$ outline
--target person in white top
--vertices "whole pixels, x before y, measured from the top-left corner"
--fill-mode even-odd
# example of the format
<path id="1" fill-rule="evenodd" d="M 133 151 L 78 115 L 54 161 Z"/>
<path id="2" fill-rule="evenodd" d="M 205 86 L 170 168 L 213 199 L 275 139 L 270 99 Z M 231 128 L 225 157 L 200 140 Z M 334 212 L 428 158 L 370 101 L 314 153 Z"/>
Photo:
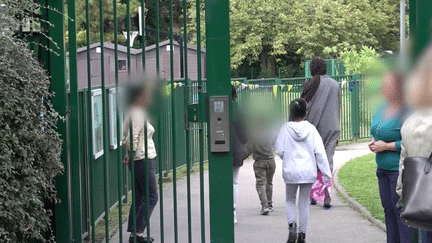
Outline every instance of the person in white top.
<path id="1" fill-rule="evenodd" d="M 329 182 L 331 178 L 331 173 L 322 139 L 317 130 L 312 124 L 305 120 L 307 113 L 307 104 L 304 99 L 300 98 L 292 101 L 290 105 L 290 109 L 289 122 L 284 125 L 280 131 L 275 145 L 276 151 L 283 161 L 282 170 L 283 176 L 286 186 L 286 212 L 289 229 L 288 243 L 300 242 L 305 242 L 309 213 L 309 197 L 312 186 L 317 180 L 317 170 L 319 169 L 323 174 L 323 179 L 325 183 Z M 299 226 L 297 232 L 296 197 L 299 188 L 298 208 L 299 206 Z"/>
<path id="2" fill-rule="evenodd" d="M 145 89 L 143 84 L 131 84 L 128 91 L 129 103 L 129 108 L 128 113 L 124 121 L 123 130 L 122 147 L 128 151 L 123 162 L 125 166 L 131 166 L 130 155 L 130 151 L 133 150 L 134 168 L 135 204 L 136 228 L 136 242 L 154 242 L 153 238 L 148 239 L 144 234 L 145 229 L 147 226 L 146 211 L 148 203 L 149 209 L 148 216 L 150 217 L 158 201 L 157 183 L 155 173 L 156 167 L 156 163 L 155 159 L 157 155 L 153 138 L 155 130 L 148 120 L 148 116 L 145 110 L 150 104 L 151 100 L 151 92 Z M 132 206 L 129 213 L 128 227 L 126 231 L 131 232 L 129 242 L 133 242 L 133 235 L 134 231 L 133 227 Z M 130 144 L 130 129 L 132 121 L 132 130 L 133 144 Z M 148 174 L 146 171 L 146 154 L 147 152 L 148 169 Z M 149 190 L 149 198 L 146 198 L 146 193 L 147 185 Z M 147 134 L 145 134 L 145 124 L 147 124 Z M 147 151 L 144 146 L 147 140 Z"/>

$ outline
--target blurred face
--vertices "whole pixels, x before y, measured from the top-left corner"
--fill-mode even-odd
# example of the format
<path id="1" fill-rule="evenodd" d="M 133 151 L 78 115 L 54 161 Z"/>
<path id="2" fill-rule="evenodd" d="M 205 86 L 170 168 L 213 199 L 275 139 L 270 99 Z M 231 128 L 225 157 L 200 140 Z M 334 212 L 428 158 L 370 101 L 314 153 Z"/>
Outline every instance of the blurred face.
<path id="1" fill-rule="evenodd" d="M 397 74 L 389 72 L 384 77 L 382 87 L 382 94 L 385 99 L 392 103 L 401 103 L 402 101 L 402 93 L 400 81 L 398 80 L 399 78 Z"/>
<path id="2" fill-rule="evenodd" d="M 152 101 L 152 95 L 147 92 L 143 92 L 136 101 L 135 104 L 135 105 L 143 107 L 147 107 L 151 105 Z"/>
<path id="3" fill-rule="evenodd" d="M 411 105 L 414 109 L 419 110 L 428 109 L 432 108 L 432 65 L 431 67 L 432 59 L 432 45 L 420 60 L 418 65 L 411 75 L 409 81 L 405 87 L 406 89 L 406 99 L 409 105 Z"/>

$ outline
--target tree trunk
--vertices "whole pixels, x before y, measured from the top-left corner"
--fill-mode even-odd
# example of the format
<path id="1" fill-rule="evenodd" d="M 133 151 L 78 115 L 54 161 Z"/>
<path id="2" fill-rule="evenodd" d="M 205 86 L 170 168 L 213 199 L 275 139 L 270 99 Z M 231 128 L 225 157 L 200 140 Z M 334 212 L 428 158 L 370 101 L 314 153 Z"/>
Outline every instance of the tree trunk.
<path id="1" fill-rule="evenodd" d="M 260 76 L 263 77 L 276 77 L 276 60 L 273 56 L 269 55 L 269 54 L 271 50 L 271 46 L 267 46 L 269 45 L 265 46 L 264 46 L 262 51 L 260 54 L 260 59 L 261 63 L 260 65 L 261 69 L 261 73 Z"/>

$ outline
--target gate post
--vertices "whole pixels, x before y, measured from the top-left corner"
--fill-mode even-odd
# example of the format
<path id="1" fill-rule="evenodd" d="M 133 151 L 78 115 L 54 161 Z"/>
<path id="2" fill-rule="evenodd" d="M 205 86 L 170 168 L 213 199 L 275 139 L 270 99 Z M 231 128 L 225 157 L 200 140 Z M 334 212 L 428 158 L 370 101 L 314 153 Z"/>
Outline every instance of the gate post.
<path id="1" fill-rule="evenodd" d="M 80 156 L 81 152 L 80 145 L 80 136 L 78 132 L 71 132 L 69 139 L 69 149 L 73 151 L 70 155 L 69 164 L 70 162 L 71 173 L 70 177 L 71 189 L 70 193 L 72 194 L 71 198 L 72 224 L 72 237 L 74 242 L 78 243 L 82 242 L 82 206 L 81 197 L 82 199 L 81 190 L 81 165 Z M 69 46 L 69 68 L 70 74 L 66 73 L 69 77 L 70 86 L 69 109 L 70 109 L 69 116 L 69 131 L 79 128 L 79 113 L 78 90 L 77 50 L 76 31 L 75 1 L 69 1 L 67 6 L 68 10 Z"/>
<path id="2" fill-rule="evenodd" d="M 205 0 L 206 20 L 207 74 L 207 89 L 208 97 L 215 96 L 226 96 L 230 98 L 230 53 L 229 22 L 229 0 Z M 233 203 L 232 152 L 212 153 L 210 148 L 211 144 L 209 139 L 209 155 L 208 153 L 209 167 L 210 225 L 210 236 L 211 242 L 234 242 Z M 208 131 L 210 131 L 210 122 L 208 122 Z"/>
<path id="3" fill-rule="evenodd" d="M 360 82 L 360 75 L 356 74 L 352 76 L 354 83 L 354 87 L 351 93 L 351 121 L 352 129 L 353 139 L 356 140 L 360 137 L 360 103 L 359 94 L 360 86 L 359 88 Z"/>
<path id="4" fill-rule="evenodd" d="M 67 117 L 67 91 L 65 61 L 64 19 L 63 12 L 64 6 L 62 0 L 45 0 L 40 3 L 46 4 L 47 8 L 44 12 L 43 18 L 53 25 L 48 26 L 48 36 L 52 39 L 47 41 L 50 50 L 47 56 L 47 60 L 42 61 L 47 63 L 48 70 L 51 77 L 51 91 L 56 94 L 52 98 L 52 102 L 55 110 L 63 117 Z M 64 173 L 56 177 L 57 198 L 61 201 L 53 206 L 53 220 L 52 224 L 55 236 L 57 242 L 72 242 L 70 202 L 70 188 L 69 184 L 70 178 L 70 165 L 68 160 L 68 156 L 69 145 L 67 141 L 67 131 L 66 122 L 62 120 L 58 120 L 57 125 L 57 131 L 63 141 L 62 148 L 61 160 L 64 166 Z"/>
<path id="5" fill-rule="evenodd" d="M 428 0 L 409 0 L 409 33 L 410 39 L 413 45 L 412 48 L 412 57 L 415 62 L 418 59 L 422 53 L 424 49 L 431 45 L 432 35 L 432 12 L 430 11 L 432 8 L 432 1 Z M 419 242 L 419 230 L 415 228 L 414 235 L 414 242 Z"/>
<path id="6" fill-rule="evenodd" d="M 410 0 L 409 5 L 409 20 L 410 38 L 414 45 L 413 46 L 412 55 L 413 53 L 414 60 L 418 58 L 426 47 L 431 44 L 432 34 L 432 1 L 428 0 Z"/>

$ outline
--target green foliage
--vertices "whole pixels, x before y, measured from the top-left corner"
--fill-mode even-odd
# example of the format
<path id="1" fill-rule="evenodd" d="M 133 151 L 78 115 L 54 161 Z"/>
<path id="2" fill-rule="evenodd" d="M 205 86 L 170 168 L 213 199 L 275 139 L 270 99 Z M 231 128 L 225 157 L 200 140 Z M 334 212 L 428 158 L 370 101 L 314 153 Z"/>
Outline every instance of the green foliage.
<path id="1" fill-rule="evenodd" d="M 30 18 L 36 13 L 39 6 L 31 0 L 12 1 L 3 1 L 6 5 L 0 23 L 0 242 L 28 242 L 34 239 L 45 242 L 46 240 L 41 233 L 49 230 L 51 212 L 44 207 L 44 200 L 56 202 L 56 191 L 53 178 L 64 170 L 60 160 L 61 147 L 62 141 L 54 129 L 59 116 L 54 110 L 50 101 L 52 95 L 49 91 L 49 77 L 35 58 L 33 53 L 27 49 L 27 44 L 12 35 L 24 22 L 16 18 L 16 13 L 22 13 L 25 18 Z"/>
<path id="2" fill-rule="evenodd" d="M 234 70 L 244 62 L 252 63 L 259 60 L 261 64 L 261 68 L 269 70 L 274 74 L 281 56 L 297 54 L 306 59 L 310 59 L 316 56 L 321 56 L 327 58 L 337 58 L 341 52 L 359 48 L 364 45 L 371 46 L 378 50 L 393 49 L 397 48 L 398 15 L 397 10 L 398 2 L 393 0 L 374 1 L 354 0 L 289 0 L 285 1 L 271 0 L 230 0 L 231 54 L 231 66 Z M 188 16 L 191 20 L 188 28 L 191 34 L 191 42 L 196 44 L 196 6 L 194 0 L 189 0 L 190 4 Z M 202 44 L 205 44 L 204 5 L 201 5 L 201 36 Z"/>
<path id="3" fill-rule="evenodd" d="M 126 39 L 121 31 L 126 31 L 126 16 L 127 6 L 125 0 L 117 0 L 117 19 L 114 19 L 113 4 L 113 0 L 103 0 L 103 12 L 104 18 L 103 23 L 104 41 L 109 42 L 114 42 L 114 33 L 118 34 L 119 43 L 126 45 Z M 86 26 L 86 0 L 76 0 L 76 7 L 77 43 L 78 47 L 86 45 L 86 37 L 87 33 Z M 99 1 L 93 0 L 89 0 L 90 34 L 90 43 L 100 42 L 100 22 Z M 138 9 L 141 5 L 141 0 L 129 0 L 130 8 L 130 31 L 139 31 L 139 24 Z M 159 8 L 160 30 L 163 31 L 168 32 L 169 24 L 169 17 L 168 0 L 159 0 Z M 155 27 L 155 13 L 154 0 L 144 0 L 146 17 L 145 15 L 145 26 L 154 29 Z M 173 22 L 178 23 L 182 10 L 181 0 L 173 0 Z M 154 44 L 154 36 L 149 34 L 146 38 L 147 45 Z M 135 44 L 140 42 L 140 37 L 138 37 L 134 40 Z M 114 21 L 117 21 L 117 30 L 114 30 Z M 66 32 L 66 41 L 68 38 L 68 32 Z"/>
<path id="4" fill-rule="evenodd" d="M 374 217 L 384 222 L 384 209 L 382 208 L 379 194 L 378 181 L 376 175 L 376 169 L 375 154 L 370 154 L 365 156 L 351 160 L 341 168 L 338 174 L 338 177 L 341 184 L 351 197 L 353 198 L 366 208 L 372 215 Z"/>
<path id="5" fill-rule="evenodd" d="M 267 69 L 269 68 L 263 68 L 265 69 L 261 69 L 261 71 L 259 75 L 259 78 L 271 78 L 275 77 L 271 70 Z"/>
<path id="6" fill-rule="evenodd" d="M 369 70 L 377 63 L 377 59 L 380 57 L 378 53 L 373 48 L 365 46 L 363 46 L 361 50 L 362 51 L 357 52 L 356 50 L 352 50 L 340 53 L 341 58 L 344 62 L 345 67 L 346 65 L 346 70 L 347 74 L 355 74 L 364 73 Z"/>
<path id="7" fill-rule="evenodd" d="M 121 0 L 117 0 L 117 19 L 114 21 L 113 4 L 113 0 L 103 0 L 103 21 L 104 41 L 109 42 L 114 42 L 114 30 L 113 25 L 116 20 L 118 24 L 117 34 L 120 42 L 127 42 L 121 31 L 126 29 L 126 3 Z M 76 6 L 77 46 L 85 46 L 87 33 L 86 26 L 86 0 L 76 0 Z M 90 36 L 90 43 L 100 42 L 100 13 L 99 8 L 100 4 L 99 1 L 89 0 Z M 132 17 L 137 15 L 140 4 L 140 0 L 130 0 L 130 12 Z M 132 25 L 131 25 L 131 31 L 138 29 Z M 68 39 L 68 32 L 66 32 L 66 43 Z M 65 13 L 67 13 L 67 5 L 65 5 Z"/>

